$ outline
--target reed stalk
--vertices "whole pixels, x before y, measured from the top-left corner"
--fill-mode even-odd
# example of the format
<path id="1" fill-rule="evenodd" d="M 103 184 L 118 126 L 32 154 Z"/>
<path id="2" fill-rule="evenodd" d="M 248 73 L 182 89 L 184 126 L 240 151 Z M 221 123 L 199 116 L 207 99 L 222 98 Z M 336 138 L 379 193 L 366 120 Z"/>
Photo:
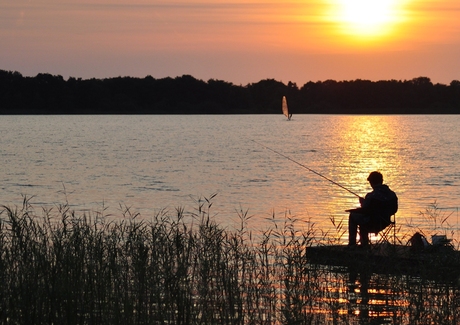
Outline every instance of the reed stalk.
<path id="1" fill-rule="evenodd" d="M 353 302 L 344 297 L 353 283 L 344 272 L 309 263 L 306 253 L 307 247 L 317 244 L 317 235 L 313 224 L 304 223 L 287 213 L 280 225 L 273 214 L 273 226 L 255 237 L 247 227 L 250 217 L 243 211 L 239 212 L 240 226 L 236 231 L 230 231 L 219 226 L 211 217 L 211 200 L 200 200 L 196 212 L 189 214 L 179 207 L 172 216 L 166 211 L 161 211 L 148 220 L 125 209 L 122 218 L 116 221 L 98 213 L 77 215 L 67 204 L 37 213 L 26 198 L 21 208 L 2 207 L 0 215 L 0 323 L 5 324 L 312 324 L 325 323 L 344 324 L 353 323 L 353 319 L 343 316 L 343 308 L 356 308 Z M 411 303 L 399 306 L 393 318 L 397 320 L 409 320 L 420 325 L 427 316 L 412 306 L 419 304 L 427 313 L 435 312 L 412 296 L 404 277 L 394 277 L 387 281 L 402 298 Z M 432 291 L 416 285 L 417 297 L 430 298 L 439 303 L 439 313 L 431 317 L 440 323 L 446 319 L 458 321 L 459 287 L 441 288 L 446 298 L 437 297 L 431 283 Z M 372 276 L 369 281 L 374 284 L 380 281 L 380 277 Z"/>

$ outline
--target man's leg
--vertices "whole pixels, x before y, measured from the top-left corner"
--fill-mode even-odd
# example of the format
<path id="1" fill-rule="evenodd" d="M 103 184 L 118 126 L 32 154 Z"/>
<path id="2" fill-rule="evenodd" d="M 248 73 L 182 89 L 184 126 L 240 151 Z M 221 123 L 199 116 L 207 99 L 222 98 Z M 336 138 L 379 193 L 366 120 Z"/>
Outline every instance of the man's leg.
<path id="1" fill-rule="evenodd" d="M 369 218 L 365 215 L 360 213 L 355 212 L 351 212 L 349 216 L 349 246 L 357 245 L 356 244 L 357 231 L 358 225 L 360 228 L 360 237 L 364 235 L 364 234 L 361 229 L 361 226 L 367 223 L 368 223 Z M 367 243 L 368 245 L 368 237 L 366 233 Z M 363 244 L 363 240 L 361 237 L 361 244 Z"/>
<path id="2" fill-rule="evenodd" d="M 366 227 L 361 227 L 360 225 L 360 231 L 359 229 L 360 237 L 360 241 L 362 246 L 364 247 L 368 247 L 369 245 L 369 233 Z"/>
<path id="3" fill-rule="evenodd" d="M 360 214 L 354 213 L 356 212 L 351 212 L 349 216 L 348 228 L 349 232 L 349 237 L 348 244 L 349 246 L 353 246 L 356 245 L 357 230 L 359 222 L 360 217 L 359 219 Z"/>

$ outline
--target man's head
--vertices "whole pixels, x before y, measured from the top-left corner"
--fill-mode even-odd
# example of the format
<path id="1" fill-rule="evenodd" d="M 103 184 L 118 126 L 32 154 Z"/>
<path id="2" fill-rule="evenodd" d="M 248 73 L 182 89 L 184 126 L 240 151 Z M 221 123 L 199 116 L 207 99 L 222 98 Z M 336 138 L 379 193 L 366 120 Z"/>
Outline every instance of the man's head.
<path id="1" fill-rule="evenodd" d="M 380 172 L 376 171 L 374 171 L 370 173 L 367 179 L 371 185 L 372 187 L 376 185 L 380 185 L 383 184 L 383 176 Z"/>

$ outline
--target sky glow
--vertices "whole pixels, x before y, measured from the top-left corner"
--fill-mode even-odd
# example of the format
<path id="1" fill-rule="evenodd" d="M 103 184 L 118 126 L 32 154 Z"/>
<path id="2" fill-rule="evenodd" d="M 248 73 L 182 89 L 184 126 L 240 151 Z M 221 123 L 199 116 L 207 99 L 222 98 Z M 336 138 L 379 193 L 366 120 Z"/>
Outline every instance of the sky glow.
<path id="1" fill-rule="evenodd" d="M 293 1 L 189 0 L 178 1 L 120 0 L 0 0 L 0 70 L 18 71 L 24 75 L 34 76 L 39 73 L 49 73 L 65 77 L 100 78 L 123 76 L 143 77 L 150 75 L 156 78 L 171 77 L 189 74 L 199 79 L 219 79 L 243 85 L 271 77 L 284 82 L 291 81 L 301 85 L 309 81 L 366 79 L 373 80 L 406 80 L 422 76 L 429 77 L 432 81 L 447 84 L 460 78 L 460 2 L 453 0 L 379 0 L 315 0 Z"/>

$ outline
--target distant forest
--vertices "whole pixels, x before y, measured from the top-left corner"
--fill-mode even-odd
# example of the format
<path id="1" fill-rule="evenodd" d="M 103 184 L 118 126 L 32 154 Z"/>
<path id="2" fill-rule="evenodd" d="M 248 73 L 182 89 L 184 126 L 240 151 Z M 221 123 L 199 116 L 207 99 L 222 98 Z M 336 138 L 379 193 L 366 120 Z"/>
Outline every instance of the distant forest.
<path id="1" fill-rule="evenodd" d="M 372 81 L 359 79 L 352 81 L 336 81 L 332 80 L 309 82 L 300 87 L 292 82 L 285 83 L 272 79 L 268 79 L 245 85 L 236 85 L 226 81 L 211 79 L 205 82 L 187 74 L 180 77 L 155 79 L 151 75 L 144 78 L 123 77 L 100 79 L 84 79 L 70 77 L 67 81 L 61 76 L 41 73 L 34 77 L 26 77 L 18 72 L 0 70 L 0 114 L 281 114 L 281 96 L 287 96 L 290 112 L 295 114 L 460 114 L 460 81 L 454 80 L 449 85 L 433 84 L 428 77 L 420 77 L 409 80 Z"/>

